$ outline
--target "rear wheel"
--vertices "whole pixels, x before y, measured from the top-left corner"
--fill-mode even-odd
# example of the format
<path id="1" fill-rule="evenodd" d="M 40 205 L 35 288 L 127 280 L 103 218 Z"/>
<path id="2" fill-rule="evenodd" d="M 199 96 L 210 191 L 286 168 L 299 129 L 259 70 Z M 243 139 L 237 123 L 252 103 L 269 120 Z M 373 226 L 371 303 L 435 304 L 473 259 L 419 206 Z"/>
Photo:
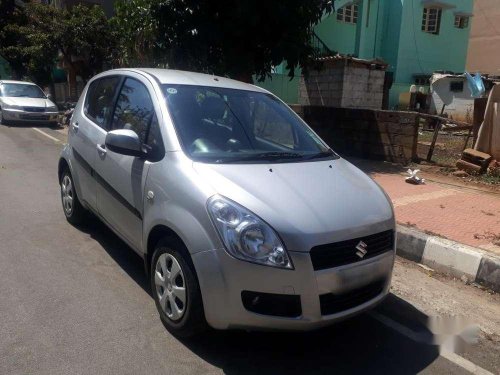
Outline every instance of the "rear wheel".
<path id="1" fill-rule="evenodd" d="M 161 319 L 166 328 L 172 333 L 180 337 L 189 337 L 198 334 L 205 330 L 207 326 L 204 314 L 201 293 L 195 271 L 186 249 L 180 241 L 164 238 L 156 245 L 151 264 L 151 285 L 154 298 Z"/>
<path id="2" fill-rule="evenodd" d="M 74 225 L 79 224 L 82 222 L 85 216 L 86 212 L 84 208 L 81 204 L 78 198 L 75 187 L 73 179 L 70 172 L 68 168 L 63 171 L 60 183 L 61 191 L 61 199 L 64 213 L 66 217 L 67 221 Z"/>

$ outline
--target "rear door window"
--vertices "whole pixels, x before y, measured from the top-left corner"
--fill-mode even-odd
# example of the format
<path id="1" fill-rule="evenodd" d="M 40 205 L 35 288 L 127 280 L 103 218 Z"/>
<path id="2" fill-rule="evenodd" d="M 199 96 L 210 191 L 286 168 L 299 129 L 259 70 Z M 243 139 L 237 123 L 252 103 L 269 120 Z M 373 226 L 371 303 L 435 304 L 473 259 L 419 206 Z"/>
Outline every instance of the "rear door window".
<path id="1" fill-rule="evenodd" d="M 115 97 L 118 86 L 121 80 L 120 77 L 115 76 L 113 77 L 106 77 L 92 82 L 88 90 L 87 96 L 84 109 L 86 116 L 103 129 L 107 129 L 107 125 L 109 122 L 113 107 L 113 101 Z"/>

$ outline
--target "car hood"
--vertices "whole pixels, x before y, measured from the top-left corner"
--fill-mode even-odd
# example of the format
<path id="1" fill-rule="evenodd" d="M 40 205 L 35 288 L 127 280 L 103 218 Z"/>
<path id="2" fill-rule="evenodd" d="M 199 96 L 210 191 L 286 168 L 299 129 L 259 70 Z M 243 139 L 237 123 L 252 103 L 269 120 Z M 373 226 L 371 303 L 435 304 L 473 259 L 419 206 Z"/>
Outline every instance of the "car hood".
<path id="1" fill-rule="evenodd" d="M 53 102 L 48 99 L 42 98 L 17 97 L 3 97 L 2 100 L 5 104 L 10 105 L 36 107 L 47 107 L 56 106 Z"/>
<path id="2" fill-rule="evenodd" d="M 216 192 L 246 207 L 271 225 L 280 235 L 288 249 L 294 251 L 308 251 L 314 246 L 367 235 L 394 228 L 394 218 L 392 206 L 385 193 L 371 178 L 343 159 L 326 161 L 266 164 L 217 164 L 193 163 L 194 168 L 213 188 Z"/>

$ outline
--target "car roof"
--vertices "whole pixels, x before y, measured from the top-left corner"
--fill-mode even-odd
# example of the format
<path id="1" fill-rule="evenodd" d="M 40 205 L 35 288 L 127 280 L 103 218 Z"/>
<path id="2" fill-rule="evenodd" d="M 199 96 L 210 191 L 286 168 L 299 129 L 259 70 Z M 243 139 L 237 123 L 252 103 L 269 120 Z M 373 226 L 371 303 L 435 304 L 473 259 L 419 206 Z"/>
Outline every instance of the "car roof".
<path id="1" fill-rule="evenodd" d="M 137 68 L 135 69 L 117 69 L 112 71 L 121 72 L 132 71 L 145 73 L 155 78 L 161 84 L 178 84 L 204 86 L 237 89 L 251 91 L 255 91 L 267 93 L 267 91 L 257 86 L 224 77 L 207 74 L 192 72 L 178 70 L 153 68 Z"/>
<path id="2" fill-rule="evenodd" d="M 0 84 L 6 83 L 15 84 L 24 84 L 36 86 L 36 84 L 31 82 L 24 81 L 10 80 L 0 80 Z"/>

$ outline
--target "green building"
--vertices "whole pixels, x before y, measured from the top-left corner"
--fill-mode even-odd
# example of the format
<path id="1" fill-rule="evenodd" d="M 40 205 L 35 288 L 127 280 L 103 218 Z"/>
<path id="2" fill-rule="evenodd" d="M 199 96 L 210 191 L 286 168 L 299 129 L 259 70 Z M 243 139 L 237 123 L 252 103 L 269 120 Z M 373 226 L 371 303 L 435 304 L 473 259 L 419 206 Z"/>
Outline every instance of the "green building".
<path id="1" fill-rule="evenodd" d="M 408 92 L 411 85 L 428 86 L 428 80 L 434 71 L 442 70 L 462 73 L 465 68 L 471 20 L 474 0 L 448 0 L 444 1 L 424 0 L 335 0 L 335 12 L 325 17 L 315 28 L 315 33 L 328 48 L 332 51 L 357 57 L 368 60 L 378 58 L 388 63 L 388 71 L 392 76 L 392 85 L 389 95 L 389 108 L 395 108 L 399 102 L 399 95 L 404 92 Z M 283 66 L 278 66 L 272 75 L 272 79 L 258 84 L 277 94 L 284 100 L 290 103 L 297 103 L 298 78 L 290 81 Z"/>

